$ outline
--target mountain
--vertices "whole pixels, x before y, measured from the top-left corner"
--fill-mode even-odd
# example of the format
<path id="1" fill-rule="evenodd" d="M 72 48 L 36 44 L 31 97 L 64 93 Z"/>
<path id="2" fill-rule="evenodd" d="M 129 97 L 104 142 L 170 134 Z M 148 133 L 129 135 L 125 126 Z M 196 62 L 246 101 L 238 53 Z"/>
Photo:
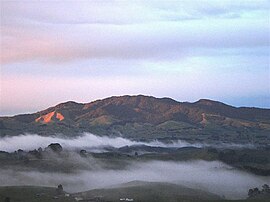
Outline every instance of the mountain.
<path id="1" fill-rule="evenodd" d="M 17 115 L 12 117 L 0 117 L 0 128 L 1 136 L 13 136 L 25 133 L 35 133 L 48 136 L 58 133 L 68 136 L 73 136 L 78 135 L 83 132 L 89 132 L 100 135 L 121 135 L 128 138 L 139 140 L 149 140 L 158 139 L 162 141 L 168 141 L 176 139 L 180 139 L 189 141 L 212 142 L 254 143 L 265 144 L 270 142 L 270 109 L 253 108 L 243 107 L 237 108 L 220 102 L 204 99 L 198 101 L 193 103 L 183 102 L 179 102 L 169 98 L 158 98 L 147 96 L 139 95 L 137 96 L 126 96 L 112 97 L 84 104 L 73 102 L 65 102 L 36 113 L 30 114 Z"/>

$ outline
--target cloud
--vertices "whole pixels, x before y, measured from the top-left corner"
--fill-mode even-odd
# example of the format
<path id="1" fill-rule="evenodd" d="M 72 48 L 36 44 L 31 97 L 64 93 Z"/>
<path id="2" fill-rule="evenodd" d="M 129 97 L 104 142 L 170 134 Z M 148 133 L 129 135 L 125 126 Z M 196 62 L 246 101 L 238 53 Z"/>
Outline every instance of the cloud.
<path id="1" fill-rule="evenodd" d="M 163 59 L 178 59 L 193 54 L 193 49 L 200 48 L 213 48 L 211 49 L 269 46 L 269 21 L 264 13 L 260 16 L 240 18 L 222 18 L 208 17 L 209 13 L 220 13 L 219 8 L 224 7 L 225 11 L 234 8 L 235 12 L 244 10 L 256 12 L 265 10 L 266 4 L 263 0 L 260 6 L 248 2 L 247 6 L 220 4 L 213 3 L 208 7 L 200 4 L 199 9 L 196 4 L 183 1 L 185 10 L 181 9 L 180 3 L 173 9 L 174 4 L 164 5 L 159 2 L 155 6 L 151 4 L 145 4 L 141 2 L 137 4 L 120 2 L 98 3 L 81 2 L 62 5 L 62 2 L 33 2 L 29 3 L 11 2 L 3 2 L 2 8 L 1 33 L 2 37 L 1 50 L 1 60 L 3 64 L 29 60 L 38 60 L 46 62 L 64 62 L 81 59 L 114 58 L 129 60 L 146 59 L 158 60 Z M 188 13 L 187 16 L 192 16 L 195 11 L 203 17 L 189 20 L 171 20 L 176 13 Z"/>
<path id="2" fill-rule="evenodd" d="M 45 58 L 51 58 L 51 59 L 59 57 L 70 54 L 70 50 L 65 48 L 65 44 L 66 42 L 62 40 L 57 37 L 52 35 L 49 33 L 43 33 L 42 31 L 25 29 L 23 28 L 13 28 L 4 26 L 1 30 L 2 37 L 1 50 L 1 63 L 5 64 L 5 63 L 22 61 L 29 60 L 42 60 Z"/>
<path id="3" fill-rule="evenodd" d="M 267 0 L 249 1 L 231 1 L 199 0 L 192 1 L 184 0 L 179 1 L 170 1 L 166 2 L 162 1 L 135 1 L 108 1 L 104 2 L 88 1 L 51 2 L 47 1 L 30 1 L 32 2 L 9 1 L 1 2 L 2 9 L 5 13 L 3 21 L 9 23 L 13 23 L 15 24 L 22 21 L 57 24 L 134 24 L 151 22 L 156 21 L 167 21 L 186 20 L 202 18 L 214 16 L 223 18 L 240 17 L 246 13 L 255 13 L 267 12 L 270 6 L 269 2 Z"/>
<path id="4" fill-rule="evenodd" d="M 27 60 L 38 60 L 50 62 L 62 62 L 83 59 L 109 58 L 128 59 L 159 59 L 178 59 L 189 55 L 193 55 L 192 50 L 198 48 L 211 48 L 215 49 L 226 48 L 235 48 L 265 46 L 269 45 L 269 34 L 268 24 L 263 20 L 223 20 L 209 20 L 207 21 L 201 21 L 174 23 L 158 23 L 143 25 L 113 26 L 110 25 L 106 26 L 95 25 L 87 26 L 65 26 L 60 30 L 56 30 L 48 28 L 44 33 L 39 31 L 28 31 L 8 28 L 4 28 L 2 47 L 2 63 L 8 63 Z M 14 38 L 10 41 L 8 38 Z"/>

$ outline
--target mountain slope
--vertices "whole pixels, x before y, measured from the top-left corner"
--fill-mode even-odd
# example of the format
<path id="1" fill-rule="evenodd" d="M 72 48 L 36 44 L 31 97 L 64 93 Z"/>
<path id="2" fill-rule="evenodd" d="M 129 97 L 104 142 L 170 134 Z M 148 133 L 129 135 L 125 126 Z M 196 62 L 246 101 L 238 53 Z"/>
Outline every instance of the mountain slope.
<path id="1" fill-rule="evenodd" d="M 169 98 L 158 98 L 147 96 L 139 95 L 137 96 L 128 96 L 112 97 L 84 104 L 73 102 L 66 102 L 33 114 L 19 115 L 11 117 L 0 117 L 0 128 L 1 136 L 10 135 L 16 135 L 27 132 L 30 133 L 37 133 L 43 135 L 51 135 L 57 133 L 62 133 L 68 136 L 73 136 L 83 132 L 90 132 L 102 135 L 117 135 L 121 134 L 126 137 L 134 139 L 142 139 L 147 140 L 158 139 L 162 140 L 181 139 L 197 141 L 224 141 L 235 142 L 240 139 L 244 142 L 254 141 L 258 143 L 264 143 L 259 138 L 269 140 L 270 128 L 270 109 L 250 108 L 245 107 L 238 108 L 215 101 L 203 99 L 193 103 L 186 102 L 182 103 Z"/>

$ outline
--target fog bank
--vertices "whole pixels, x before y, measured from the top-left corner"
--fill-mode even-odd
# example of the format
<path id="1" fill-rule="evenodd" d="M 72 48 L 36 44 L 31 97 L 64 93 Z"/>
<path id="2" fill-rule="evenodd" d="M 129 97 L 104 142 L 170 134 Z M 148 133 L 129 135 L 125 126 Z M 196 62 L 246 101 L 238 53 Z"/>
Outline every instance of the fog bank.
<path id="1" fill-rule="evenodd" d="M 162 182 L 168 182 L 175 183 L 193 188 L 201 189 L 207 191 L 232 199 L 239 198 L 246 198 L 248 189 L 255 187 L 259 187 L 265 183 L 270 183 L 270 177 L 265 177 L 257 176 L 244 172 L 236 170 L 220 162 L 215 161 L 211 162 L 201 161 L 178 162 L 150 161 L 148 162 L 137 162 L 133 163 L 125 169 L 121 170 L 100 169 L 92 170 L 79 170 L 73 173 L 66 174 L 64 173 L 44 172 L 34 171 L 22 171 L 10 169 L 6 170 L 0 169 L 0 181 L 2 186 L 9 185 L 28 185 L 51 186 L 55 186 L 61 183 L 66 191 L 73 192 L 83 191 L 96 188 L 106 187 L 135 180 Z"/>
<path id="2" fill-rule="evenodd" d="M 140 142 L 134 141 L 121 137 L 117 137 L 99 136 L 89 133 L 85 133 L 80 136 L 77 136 L 73 138 L 67 138 L 60 135 L 50 136 L 42 136 L 35 134 L 28 134 L 16 136 L 0 138 L 0 150 L 5 151 L 12 152 L 19 149 L 27 150 L 31 150 L 36 149 L 39 147 L 45 148 L 51 143 L 60 143 L 64 148 L 68 149 L 96 148 L 100 147 L 100 148 L 108 146 L 118 148 L 125 146 L 138 145 L 142 145 L 142 144 L 150 146 L 169 147 L 180 147 L 193 146 L 200 147 L 203 145 L 197 144 L 191 144 L 184 141 L 177 141 L 171 144 L 166 144 L 159 141 L 153 141 L 148 143 L 144 142 Z"/>
<path id="3" fill-rule="evenodd" d="M 62 135 L 46 136 L 42 136 L 35 134 L 25 134 L 17 136 L 5 137 L 0 138 L 0 151 L 4 151 L 11 152 L 15 151 L 19 149 L 27 150 L 31 150 L 36 149 L 40 147 L 45 148 L 51 143 L 59 143 L 66 149 L 81 149 L 85 148 L 94 150 L 95 148 L 101 151 L 103 147 L 110 147 L 119 148 L 125 146 L 140 145 L 144 145 L 156 147 L 173 147 L 177 148 L 186 147 L 190 146 L 199 148 L 208 146 L 220 148 L 254 148 L 254 145 L 249 144 L 245 145 L 220 143 L 218 144 L 193 143 L 189 143 L 185 141 L 181 140 L 173 141 L 170 143 L 164 143 L 157 140 L 149 142 L 142 142 L 134 141 L 121 137 L 98 136 L 90 133 L 84 133 L 79 136 L 76 136 L 72 138 L 68 138 Z"/>

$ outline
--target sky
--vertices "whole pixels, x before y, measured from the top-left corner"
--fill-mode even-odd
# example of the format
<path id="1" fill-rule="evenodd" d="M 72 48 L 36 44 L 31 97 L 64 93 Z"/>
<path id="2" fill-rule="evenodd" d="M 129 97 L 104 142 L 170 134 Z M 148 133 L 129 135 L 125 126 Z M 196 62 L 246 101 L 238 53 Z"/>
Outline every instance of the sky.
<path id="1" fill-rule="evenodd" d="M 235 106 L 246 106 L 270 108 L 270 1 L 264 0 L 217 0 L 137 1 L 35 1 L 12 1 L 0 0 L 1 27 L 0 40 L 1 44 L 0 95 L 0 115 L 10 115 L 35 112 L 69 100 L 83 103 L 116 95 L 134 95 L 141 94 L 159 97 L 170 97 L 176 100 L 193 102 L 203 98 L 213 99 Z"/>

